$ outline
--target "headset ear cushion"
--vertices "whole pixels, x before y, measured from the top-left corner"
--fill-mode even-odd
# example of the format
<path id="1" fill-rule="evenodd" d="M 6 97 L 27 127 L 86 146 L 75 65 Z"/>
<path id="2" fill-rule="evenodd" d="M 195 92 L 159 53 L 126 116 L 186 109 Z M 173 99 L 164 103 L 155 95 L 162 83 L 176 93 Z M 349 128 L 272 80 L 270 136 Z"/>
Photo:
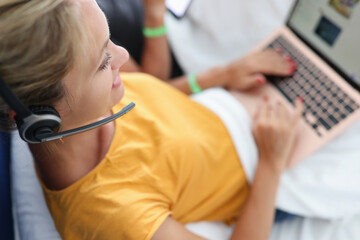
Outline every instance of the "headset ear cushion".
<path id="1" fill-rule="evenodd" d="M 59 114 L 53 107 L 49 106 L 30 106 L 29 109 L 33 114 L 27 118 L 17 121 L 19 133 L 22 139 L 29 143 L 37 143 L 42 142 L 41 135 L 57 133 L 61 127 L 61 119 Z"/>
<path id="2" fill-rule="evenodd" d="M 50 114 L 55 115 L 60 118 L 60 116 L 56 109 L 50 106 L 42 105 L 38 105 L 40 106 L 30 106 L 29 108 L 32 113 L 39 115 Z"/>
<path id="3" fill-rule="evenodd" d="M 60 116 L 58 112 L 53 107 L 46 105 L 40 105 L 36 106 L 32 105 L 33 106 L 29 106 L 29 110 L 34 114 L 38 115 L 51 114 L 57 116 L 59 119 L 60 117 Z M 23 119 L 17 118 L 15 117 L 16 122 L 18 129 L 21 129 L 23 125 Z"/>

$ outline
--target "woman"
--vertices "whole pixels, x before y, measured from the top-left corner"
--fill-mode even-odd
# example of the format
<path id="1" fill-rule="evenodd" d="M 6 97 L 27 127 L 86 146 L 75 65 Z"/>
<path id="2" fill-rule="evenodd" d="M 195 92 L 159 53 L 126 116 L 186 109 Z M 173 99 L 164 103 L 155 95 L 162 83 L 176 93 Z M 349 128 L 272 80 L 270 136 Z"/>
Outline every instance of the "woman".
<path id="1" fill-rule="evenodd" d="M 107 17 L 111 33 L 111 39 L 127 49 L 131 56 L 129 60 L 122 68 L 123 71 L 142 72 L 148 73 L 165 81 L 187 94 L 196 93 L 196 88 L 191 88 L 190 81 L 195 81 L 200 89 L 205 89 L 218 86 L 240 90 L 244 90 L 264 84 L 266 81 L 264 74 L 274 74 L 284 76 L 292 75 L 296 69 L 296 65 L 292 58 L 286 58 L 286 61 L 273 51 L 266 51 L 248 55 L 244 58 L 235 60 L 223 66 L 217 66 L 196 74 L 182 75 L 176 60 L 171 54 L 165 31 L 161 31 L 155 34 L 143 34 L 144 29 L 150 30 L 163 29 L 165 25 L 164 18 L 166 11 L 165 0 L 97 0 L 97 1 Z"/>
<path id="2" fill-rule="evenodd" d="M 274 202 L 278 183 L 294 144 L 296 124 L 301 115 L 301 104 L 299 100 L 296 114 L 289 114 L 281 104 L 272 105 L 266 99 L 255 117 L 254 134 L 259 150 L 259 162 L 254 181 L 250 190 L 243 170 L 226 128 L 216 115 L 204 107 L 190 100 L 187 96 L 150 76 L 141 74 L 118 74 L 119 70 L 128 59 L 127 52 L 110 41 L 106 19 L 94 0 L 10 0 L 0 2 L 0 75 L 25 105 L 50 105 L 57 110 L 62 120 L 62 131 L 74 128 L 107 116 L 130 101 L 136 102 L 136 108 L 123 118 L 98 128 L 57 141 L 39 144 L 29 144 L 35 160 L 39 177 L 42 182 L 47 203 L 58 230 L 63 239 L 202 239 L 183 228 L 183 224 L 194 221 L 211 220 L 237 221 L 232 239 L 266 239 L 270 231 L 274 214 Z M 13 129 L 17 114 L 0 100 L 1 129 Z"/>

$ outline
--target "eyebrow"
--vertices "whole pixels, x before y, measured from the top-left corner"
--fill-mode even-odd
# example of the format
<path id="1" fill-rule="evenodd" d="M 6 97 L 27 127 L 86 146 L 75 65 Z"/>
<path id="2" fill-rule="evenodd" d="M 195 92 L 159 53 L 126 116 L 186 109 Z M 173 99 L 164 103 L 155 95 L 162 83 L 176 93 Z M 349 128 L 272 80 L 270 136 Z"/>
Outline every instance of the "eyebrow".
<path id="1" fill-rule="evenodd" d="M 110 41 L 110 35 L 109 37 L 104 44 L 102 50 L 101 48 L 100 57 L 100 66 L 102 64 L 103 60 L 103 53 L 108 45 L 108 44 Z M 98 71 L 97 69 L 95 73 Z"/>
<path id="2" fill-rule="evenodd" d="M 102 55 L 104 54 L 102 54 L 106 48 L 110 40 L 110 35 L 109 37 L 106 41 L 103 47 L 103 49 L 102 47 L 100 54 L 102 59 Z"/>

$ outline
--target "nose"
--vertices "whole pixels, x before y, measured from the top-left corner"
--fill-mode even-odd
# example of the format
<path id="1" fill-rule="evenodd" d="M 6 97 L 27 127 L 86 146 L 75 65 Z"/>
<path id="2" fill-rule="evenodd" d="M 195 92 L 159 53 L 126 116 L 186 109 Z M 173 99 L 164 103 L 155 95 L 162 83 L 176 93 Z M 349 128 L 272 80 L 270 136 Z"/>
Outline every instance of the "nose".
<path id="1" fill-rule="evenodd" d="M 124 48 L 116 45 L 113 43 L 111 43 L 113 48 L 113 54 L 112 52 L 113 58 L 111 65 L 112 70 L 117 70 L 125 63 L 129 60 L 129 55 L 128 51 Z"/>

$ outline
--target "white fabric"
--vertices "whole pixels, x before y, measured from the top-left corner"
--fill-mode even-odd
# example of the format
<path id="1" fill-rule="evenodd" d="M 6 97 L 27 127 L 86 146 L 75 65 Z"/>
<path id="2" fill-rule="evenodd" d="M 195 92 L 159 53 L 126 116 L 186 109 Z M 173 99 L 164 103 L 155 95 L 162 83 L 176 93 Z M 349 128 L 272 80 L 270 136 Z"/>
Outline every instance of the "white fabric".
<path id="1" fill-rule="evenodd" d="M 312 218 L 295 217 L 295 218 L 280 223 L 276 223 L 273 228 L 269 240 L 355 240 L 360 239 L 360 215 L 355 215 L 339 220 L 328 220 Z M 233 226 L 228 226 L 220 222 L 201 222 L 197 223 L 192 223 L 185 226 L 191 231 L 210 240 L 229 240 L 233 230 Z"/>
<path id="2" fill-rule="evenodd" d="M 251 48 L 283 23 L 294 0 L 255 0 L 251 1 L 241 0 L 193 0 L 186 16 L 180 20 L 175 19 L 169 14 L 166 19 L 169 40 L 177 59 L 185 72 L 198 72 L 209 68 L 210 67 L 220 65 L 245 55 Z"/>
<path id="3" fill-rule="evenodd" d="M 169 27 L 169 40 L 177 58 L 186 72 L 194 72 L 205 69 L 218 64 L 222 64 L 246 54 L 253 46 L 283 23 L 294 1 L 284 0 L 258 0 L 254 1 L 236 0 L 194 0 L 185 19 L 177 20 L 169 15 L 166 20 Z M 276 205 L 281 209 L 304 216 L 336 219 L 348 216 L 351 214 L 360 212 L 360 173 L 360 121 L 358 121 L 345 132 L 294 168 L 285 172 L 282 178 Z M 249 177 L 254 174 L 248 173 Z"/>
<path id="4" fill-rule="evenodd" d="M 327 218 L 333 219 L 346 217 L 360 213 L 360 145 L 360 119 L 343 133 L 303 161 L 297 166 L 285 172 L 282 177 L 277 200 L 277 206 L 282 209 L 305 216 Z"/>
<path id="5" fill-rule="evenodd" d="M 233 97 L 225 90 L 221 88 L 213 88 L 192 96 L 193 100 L 197 101 L 218 115 L 226 127 L 232 139 L 247 177 L 250 182 L 253 180 L 258 158 L 257 148 L 251 131 L 251 119 L 244 107 Z"/>

